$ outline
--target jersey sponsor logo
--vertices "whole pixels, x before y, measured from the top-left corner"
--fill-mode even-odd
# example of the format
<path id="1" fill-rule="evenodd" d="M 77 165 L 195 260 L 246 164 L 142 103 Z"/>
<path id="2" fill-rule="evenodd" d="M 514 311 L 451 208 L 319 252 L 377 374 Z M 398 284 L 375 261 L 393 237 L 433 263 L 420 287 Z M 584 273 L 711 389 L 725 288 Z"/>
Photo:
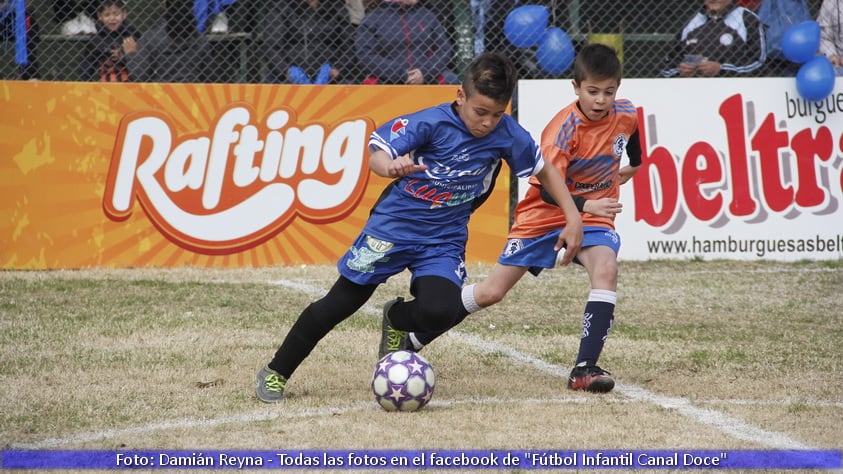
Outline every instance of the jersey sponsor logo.
<path id="1" fill-rule="evenodd" d="M 431 209 L 437 208 L 441 206 L 455 206 L 473 200 L 478 194 L 470 192 L 443 191 L 432 185 L 433 183 L 427 184 L 418 179 L 410 179 L 404 187 L 404 191 L 421 200 L 431 202 Z"/>
<path id="2" fill-rule="evenodd" d="M 409 122 L 407 119 L 403 119 L 399 118 L 394 121 L 391 127 L 390 132 L 390 141 L 394 140 L 406 134 L 406 129 Z"/>
<path id="3" fill-rule="evenodd" d="M 489 167 L 485 165 L 477 168 L 469 169 L 454 168 L 448 165 L 448 163 L 438 160 L 429 160 L 425 157 L 420 155 L 417 158 L 418 164 L 427 166 L 425 173 L 429 178 L 433 179 L 442 180 L 462 177 L 465 176 L 478 176 L 488 173 Z M 458 161 L 468 161 L 471 156 L 461 154 L 451 158 Z"/>
<path id="4" fill-rule="evenodd" d="M 362 198 L 369 176 L 365 160 L 367 138 L 375 126 L 367 119 L 352 119 L 328 126 L 317 123 L 302 125 L 295 122 L 295 112 L 283 108 L 269 111 L 262 121 L 253 118 L 256 114 L 251 104 L 236 102 L 225 107 L 207 130 L 178 134 L 172 117 L 156 110 L 133 112 L 124 116 L 119 126 L 103 197 L 103 211 L 113 221 L 123 221 L 131 217 L 137 199 L 149 218 L 166 237 L 181 247 L 200 253 L 216 255 L 235 253 L 259 245 L 279 233 L 299 216 L 310 222 L 327 223 L 340 220 L 353 210 Z"/>
<path id="5" fill-rule="evenodd" d="M 574 182 L 574 190 L 580 193 L 590 192 L 595 191 L 603 190 L 611 188 L 613 182 L 614 181 L 610 180 L 599 183 L 585 183 L 577 181 Z"/>

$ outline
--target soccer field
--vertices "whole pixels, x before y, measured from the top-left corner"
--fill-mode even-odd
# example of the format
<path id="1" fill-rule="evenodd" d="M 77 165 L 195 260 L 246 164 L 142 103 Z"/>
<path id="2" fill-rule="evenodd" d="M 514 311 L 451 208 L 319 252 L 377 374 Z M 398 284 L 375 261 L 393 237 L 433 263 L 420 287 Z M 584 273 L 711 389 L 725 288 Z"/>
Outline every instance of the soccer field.
<path id="1" fill-rule="evenodd" d="M 709 262 L 695 261 L 621 262 L 619 296 L 615 325 L 599 363 L 617 379 L 616 390 L 604 395 L 568 391 L 565 382 L 577 348 L 588 283 L 584 270 L 574 265 L 523 278 L 503 302 L 476 315 L 422 351 L 436 370 L 436 391 L 430 404 L 415 413 L 386 413 L 376 404 L 369 385 L 377 356 L 382 303 L 396 296 L 408 296 L 408 274 L 399 275 L 377 290 L 371 302 L 329 334 L 288 382 L 286 400 L 276 405 L 261 404 L 254 396 L 254 374 L 271 356 L 303 307 L 326 292 L 337 276 L 334 266 L 278 267 L 230 270 L 201 268 L 0 272 L 0 443 L 4 450 L 303 450 L 373 452 L 386 450 L 463 451 L 479 450 L 558 451 L 706 450 L 841 450 L 843 410 L 843 262 Z M 491 266 L 471 265 L 470 281 L 480 281 Z"/>

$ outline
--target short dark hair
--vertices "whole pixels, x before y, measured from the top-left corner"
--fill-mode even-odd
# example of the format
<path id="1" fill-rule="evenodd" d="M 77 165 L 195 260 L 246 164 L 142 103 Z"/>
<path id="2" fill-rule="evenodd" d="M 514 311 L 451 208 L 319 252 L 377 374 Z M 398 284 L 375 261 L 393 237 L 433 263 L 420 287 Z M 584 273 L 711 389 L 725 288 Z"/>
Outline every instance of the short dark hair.
<path id="1" fill-rule="evenodd" d="M 116 7 L 122 10 L 126 10 L 126 6 L 123 0 L 103 0 L 99 5 L 98 10 L 97 8 L 97 13 L 101 13 L 107 8 L 112 7 Z"/>
<path id="2" fill-rule="evenodd" d="M 507 104 L 511 100 L 518 78 L 517 70 L 508 57 L 496 52 L 484 52 L 474 59 L 468 67 L 462 86 L 467 98 L 476 92 L 501 104 Z"/>
<path id="3" fill-rule="evenodd" d="M 580 84 L 584 80 L 589 78 L 599 80 L 612 79 L 616 79 L 620 82 L 622 75 L 622 66 L 618 57 L 615 49 L 606 45 L 597 43 L 593 43 L 585 46 L 580 50 L 575 59 L 573 73 L 573 79 L 576 84 Z"/>

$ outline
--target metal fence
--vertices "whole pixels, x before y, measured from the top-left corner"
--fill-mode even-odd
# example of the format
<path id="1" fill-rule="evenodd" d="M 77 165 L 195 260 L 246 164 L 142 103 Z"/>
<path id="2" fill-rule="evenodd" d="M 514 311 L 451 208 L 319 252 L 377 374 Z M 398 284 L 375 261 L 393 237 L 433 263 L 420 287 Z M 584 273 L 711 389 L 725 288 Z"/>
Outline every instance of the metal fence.
<path id="1" fill-rule="evenodd" d="M 0 53 L 0 79 L 32 79 L 66 81 L 123 81 L 258 83 L 404 83 L 418 80 L 410 71 L 418 68 L 425 83 L 451 83 L 459 80 L 462 69 L 481 49 L 507 52 L 518 64 L 523 78 L 567 77 L 570 72 L 558 58 L 542 61 L 542 45 L 520 46 L 513 43 L 506 19 L 511 10 L 528 4 L 545 7 L 548 29 L 559 29 L 575 50 L 589 41 L 609 42 L 622 53 L 625 77 L 659 77 L 675 47 L 677 35 L 702 6 L 704 0 L 532 0 L 419 0 L 417 5 L 397 16 L 395 0 L 3 0 L 3 47 Z M 762 0 L 731 0 L 755 10 Z M 807 2 L 815 18 L 821 0 Z M 769 68 L 761 68 L 753 75 L 778 75 Z M 122 17 L 124 22 L 114 31 L 108 30 Z M 519 28 L 532 32 L 530 24 Z"/>

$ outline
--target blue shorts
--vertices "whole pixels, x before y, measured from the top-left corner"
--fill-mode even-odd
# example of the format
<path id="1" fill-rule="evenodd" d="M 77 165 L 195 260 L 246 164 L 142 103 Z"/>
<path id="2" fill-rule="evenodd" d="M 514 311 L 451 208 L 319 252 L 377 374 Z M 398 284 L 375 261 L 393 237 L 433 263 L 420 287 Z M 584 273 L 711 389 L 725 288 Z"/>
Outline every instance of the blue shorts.
<path id="1" fill-rule="evenodd" d="M 555 268 L 557 260 L 557 253 L 553 248 L 562 229 L 549 232 L 543 236 L 532 238 L 514 238 L 508 239 L 498 262 L 503 265 L 527 267 L 532 274 L 537 275 L 545 268 Z M 617 256 L 621 244 L 620 237 L 614 230 L 597 226 L 585 226 L 583 230 L 583 248 L 601 245 L 611 248 Z M 575 257 L 573 261 L 578 264 L 582 263 Z"/>
<path id="2" fill-rule="evenodd" d="M 362 233 L 337 263 L 339 273 L 353 282 L 361 285 L 378 284 L 386 282 L 388 278 L 409 268 L 413 279 L 422 276 L 437 276 L 449 279 L 461 288 L 467 277 L 465 265 L 465 245 L 448 243 L 434 244 L 398 244 L 385 241 Z"/>

